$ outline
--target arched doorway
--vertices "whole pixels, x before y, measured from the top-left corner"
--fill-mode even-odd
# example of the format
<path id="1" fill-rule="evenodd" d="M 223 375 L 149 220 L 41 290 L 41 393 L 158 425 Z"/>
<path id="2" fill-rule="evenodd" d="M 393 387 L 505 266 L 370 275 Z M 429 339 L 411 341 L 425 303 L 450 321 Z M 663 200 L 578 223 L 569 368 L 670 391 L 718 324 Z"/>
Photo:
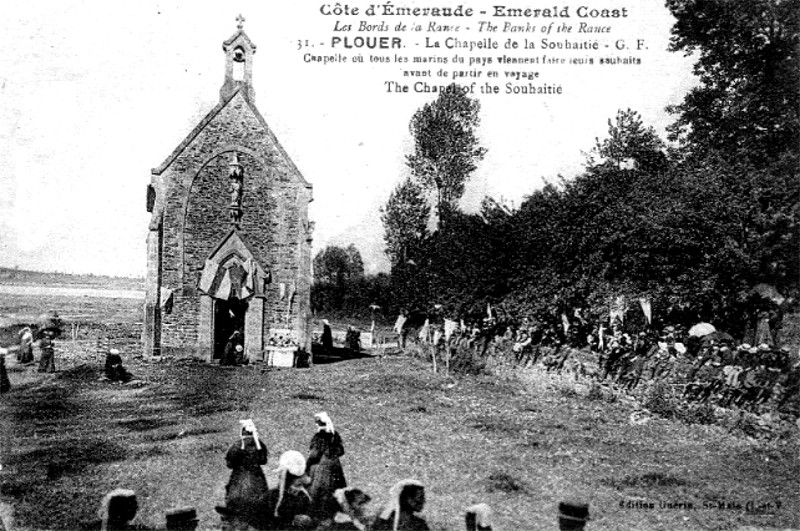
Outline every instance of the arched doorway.
<path id="1" fill-rule="evenodd" d="M 235 229 L 223 239 L 206 261 L 198 283 L 200 294 L 200 326 L 198 346 L 205 353 L 206 359 L 219 360 L 233 332 L 238 330 L 242 335 L 241 340 L 246 358 L 251 360 L 262 359 L 264 346 L 264 310 L 265 286 L 270 280 L 270 275 L 260 264 Z"/>
<path id="2" fill-rule="evenodd" d="M 217 360 L 222 357 L 226 345 L 234 331 L 239 331 L 241 335 L 240 341 L 243 346 L 245 343 L 245 318 L 248 307 L 248 302 L 238 299 L 231 299 L 227 300 L 219 299 L 214 300 L 214 338 L 213 359 Z"/>

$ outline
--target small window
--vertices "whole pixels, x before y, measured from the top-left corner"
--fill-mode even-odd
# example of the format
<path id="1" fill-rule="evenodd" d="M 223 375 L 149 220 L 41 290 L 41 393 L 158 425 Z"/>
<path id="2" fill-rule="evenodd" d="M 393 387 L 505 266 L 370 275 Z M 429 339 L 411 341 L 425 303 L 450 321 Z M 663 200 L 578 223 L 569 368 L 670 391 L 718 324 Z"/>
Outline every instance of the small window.
<path id="1" fill-rule="evenodd" d="M 147 190 L 146 205 L 146 209 L 149 213 L 153 212 L 154 207 L 156 198 L 156 191 L 152 185 L 148 185 Z"/>
<path id="2" fill-rule="evenodd" d="M 234 50 L 233 63 L 233 79 L 236 81 L 240 81 L 244 80 L 245 58 L 244 50 L 240 47 L 238 47 Z"/>

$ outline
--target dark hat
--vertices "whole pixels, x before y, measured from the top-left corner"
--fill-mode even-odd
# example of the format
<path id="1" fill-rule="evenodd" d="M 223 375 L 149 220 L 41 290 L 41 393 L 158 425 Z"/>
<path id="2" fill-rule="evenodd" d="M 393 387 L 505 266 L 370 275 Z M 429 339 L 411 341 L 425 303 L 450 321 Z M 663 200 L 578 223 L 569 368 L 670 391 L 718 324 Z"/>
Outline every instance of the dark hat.
<path id="1" fill-rule="evenodd" d="M 179 508 L 171 509 L 166 512 L 166 529 L 171 530 L 194 529 L 198 522 L 196 510 L 191 507 Z"/>
<path id="2" fill-rule="evenodd" d="M 581 502 L 567 501 L 560 502 L 558 507 L 559 511 L 558 517 L 561 519 L 576 522 L 585 522 L 589 520 L 589 505 Z"/>

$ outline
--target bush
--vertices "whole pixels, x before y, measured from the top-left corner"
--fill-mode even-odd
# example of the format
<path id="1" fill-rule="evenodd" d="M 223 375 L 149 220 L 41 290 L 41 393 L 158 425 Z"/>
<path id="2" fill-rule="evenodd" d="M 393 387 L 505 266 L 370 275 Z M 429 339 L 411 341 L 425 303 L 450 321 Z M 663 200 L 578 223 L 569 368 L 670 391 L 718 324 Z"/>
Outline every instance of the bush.
<path id="1" fill-rule="evenodd" d="M 574 398 L 578 396 L 578 394 L 574 387 L 568 386 L 563 386 L 559 388 L 559 391 L 562 397 L 569 398 Z"/>
<path id="2" fill-rule="evenodd" d="M 486 361 L 470 349 L 464 350 L 458 349 L 452 357 L 450 361 L 450 371 L 457 374 L 463 374 L 478 375 L 488 373 Z"/>
<path id="3" fill-rule="evenodd" d="M 604 396 L 604 392 L 602 387 L 599 383 L 593 382 L 589 390 L 587 395 L 587 399 L 591 401 L 596 401 L 603 400 Z"/>
<path id="4" fill-rule="evenodd" d="M 487 490 L 490 492 L 521 493 L 527 492 L 527 486 L 524 481 L 504 472 L 495 472 L 488 477 L 487 484 Z"/>
<path id="5" fill-rule="evenodd" d="M 711 404 L 706 403 L 698 405 L 690 405 L 677 413 L 680 420 L 687 424 L 699 424 L 706 425 L 715 424 L 716 418 L 714 407 Z"/>
<path id="6" fill-rule="evenodd" d="M 679 407 L 677 403 L 671 395 L 669 386 L 665 382 L 657 381 L 649 391 L 643 406 L 655 415 L 668 419 L 676 417 Z"/>

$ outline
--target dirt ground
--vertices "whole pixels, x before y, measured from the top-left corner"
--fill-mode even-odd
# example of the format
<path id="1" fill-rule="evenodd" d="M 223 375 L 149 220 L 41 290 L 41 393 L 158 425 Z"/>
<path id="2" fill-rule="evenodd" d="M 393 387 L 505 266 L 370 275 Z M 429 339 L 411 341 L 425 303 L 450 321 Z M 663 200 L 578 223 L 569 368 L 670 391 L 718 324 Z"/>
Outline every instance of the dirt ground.
<path id="1" fill-rule="evenodd" d="M 237 440 L 238 419 L 253 417 L 271 453 L 266 469 L 271 486 L 277 482 L 272 471 L 280 453 L 293 448 L 305 452 L 314 428 L 312 414 L 327 410 L 342 435 L 347 453 L 342 459 L 348 481 L 373 495 L 372 509 L 379 510 L 391 485 L 400 478 L 415 477 L 428 486 L 428 501 L 423 514 L 434 529 L 461 529 L 463 508 L 481 501 L 493 506 L 496 529 L 554 529 L 557 501 L 578 498 L 591 503 L 591 529 L 739 529 L 743 526 L 778 528 L 800 527 L 800 470 L 797 441 L 761 442 L 733 435 L 718 426 L 693 426 L 653 419 L 643 424 L 629 423 L 636 404 L 590 400 L 583 385 L 533 368 L 511 377 L 491 375 L 453 379 L 433 374 L 426 363 L 406 357 L 367 358 L 315 366 L 308 370 L 264 370 L 258 367 L 227 369 L 196 361 L 127 359 L 126 364 L 139 381 L 125 386 L 100 380 L 101 368 L 97 355 L 61 342 L 58 374 L 42 376 L 29 367 L 11 367 L 12 392 L 1 397 L 2 464 L 0 500 L 13 507 L 18 529 L 72 529 L 93 518 L 101 495 L 118 486 L 139 492 L 142 522 L 152 526 L 163 525 L 164 512 L 175 506 L 196 506 L 204 530 L 220 525 L 213 506 L 222 502 L 228 474 L 224 461 L 225 450 Z"/>
<path id="2" fill-rule="evenodd" d="M 18 367 L 11 355 L 8 363 L 12 392 L 0 396 L 0 514 L 7 523 L 12 510 L 17 529 L 74 529 L 95 518 L 100 498 L 114 487 L 136 489 L 140 499 L 140 520 L 151 527 L 164 526 L 164 513 L 172 507 L 195 506 L 204 530 L 220 527 L 214 505 L 222 503 L 229 472 L 223 459 L 227 448 L 238 440 L 238 419 L 253 418 L 270 451 L 265 471 L 271 486 L 276 485 L 275 468 L 279 454 L 291 448 L 305 452 L 314 430 L 313 413 L 326 410 L 342 435 L 347 453 L 342 459 L 348 482 L 372 494 L 372 511 L 380 510 L 394 481 L 413 476 L 427 485 L 427 504 L 423 513 L 433 530 L 462 529 L 463 508 L 481 501 L 493 506 L 495 530 L 556 529 L 556 506 L 561 499 L 580 499 L 591 503 L 591 530 L 774 529 L 800 528 L 800 445 L 796 439 L 756 440 L 718 425 L 688 425 L 675 421 L 637 417 L 638 403 L 624 398 L 612 400 L 593 396 L 585 383 L 546 373 L 538 368 L 509 371 L 494 366 L 492 374 L 454 379 L 432 373 L 430 365 L 415 358 L 393 355 L 314 365 L 312 369 L 266 370 L 262 367 L 226 368 L 190 360 L 140 358 L 136 349 L 123 349 L 125 364 L 138 380 L 126 386 L 101 380 L 103 356 L 93 333 L 80 332 L 85 339 L 56 341 L 57 374 L 41 375 L 32 367 Z M 0 304 L 0 314 L 17 319 L 55 307 L 68 324 L 81 323 L 81 330 L 109 330 L 108 326 L 137 325 L 141 308 L 136 300 L 6 297 Z"/>

